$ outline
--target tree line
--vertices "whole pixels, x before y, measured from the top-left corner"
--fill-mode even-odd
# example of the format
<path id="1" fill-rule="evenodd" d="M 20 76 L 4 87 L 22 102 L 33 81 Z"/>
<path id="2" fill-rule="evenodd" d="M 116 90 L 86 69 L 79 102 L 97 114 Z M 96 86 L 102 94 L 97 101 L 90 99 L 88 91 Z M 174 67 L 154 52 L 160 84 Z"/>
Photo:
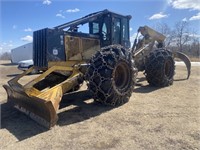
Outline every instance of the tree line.
<path id="1" fill-rule="evenodd" d="M 185 21 L 180 21 L 176 23 L 173 28 L 171 28 L 165 23 L 157 23 L 153 28 L 159 32 L 166 36 L 165 43 L 165 47 L 173 51 L 179 51 L 184 53 L 190 57 L 192 58 L 196 58 L 200 59 L 200 35 L 197 35 L 197 32 L 196 32 L 190 28 L 189 22 Z M 0 60 L 10 60 L 11 58 L 11 53 L 9 52 L 5 52 L 0 55 Z"/>
<path id="2" fill-rule="evenodd" d="M 0 60 L 11 60 L 11 53 L 9 52 L 5 52 L 0 55 Z"/>
<path id="3" fill-rule="evenodd" d="M 173 51 L 179 51 L 184 53 L 190 57 L 192 58 L 196 58 L 200 59 L 200 35 L 197 34 L 197 31 L 193 30 L 190 26 L 189 22 L 185 21 L 180 21 L 176 23 L 175 24 L 173 28 L 171 28 L 165 23 L 157 23 L 153 28 L 161 33 L 166 36 L 165 45 L 165 47 Z"/>

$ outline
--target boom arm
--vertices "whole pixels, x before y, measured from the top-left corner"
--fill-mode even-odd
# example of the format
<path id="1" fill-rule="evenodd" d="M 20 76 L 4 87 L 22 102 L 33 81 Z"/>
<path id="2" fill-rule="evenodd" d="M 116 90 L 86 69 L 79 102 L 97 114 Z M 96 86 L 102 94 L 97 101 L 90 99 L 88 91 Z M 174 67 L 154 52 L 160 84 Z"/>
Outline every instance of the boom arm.
<path id="1" fill-rule="evenodd" d="M 158 42 L 158 43 L 162 43 L 165 39 L 166 37 L 162 34 L 158 32 L 147 26 L 143 26 L 145 27 L 141 27 L 138 29 L 140 33 L 144 36 L 148 36 L 147 35 L 153 39 L 154 40 Z"/>
<path id="2" fill-rule="evenodd" d="M 108 13 L 108 11 L 106 8 L 105 10 L 90 14 L 86 16 L 79 19 L 77 19 L 73 21 L 67 23 L 54 27 L 56 29 L 64 29 L 68 27 L 75 27 L 81 24 L 85 24 L 86 23 L 94 20 L 98 17 L 103 15 L 104 14 Z"/>
<path id="3" fill-rule="evenodd" d="M 160 47 L 163 46 L 163 43 L 166 37 L 162 34 L 158 32 L 147 26 L 142 26 L 144 27 L 139 27 L 138 32 L 139 34 L 140 32 L 143 36 L 143 39 L 138 42 L 137 41 L 137 36 L 136 38 L 133 45 L 132 50 L 132 52 L 136 52 L 138 54 L 143 50 L 140 50 L 140 48 L 144 49 L 141 47 L 149 47 L 150 45 L 153 46 L 154 42 L 157 41 L 160 45 Z M 150 48 L 152 48 L 151 46 Z"/>
<path id="4" fill-rule="evenodd" d="M 139 34 L 140 32 L 143 36 L 142 41 L 141 39 L 138 43 L 137 40 L 137 36 L 136 38 L 133 45 L 132 49 L 133 57 L 138 57 L 141 52 L 145 53 L 145 57 L 146 56 L 151 52 L 155 41 L 159 42 L 158 43 L 158 48 L 162 48 L 163 47 L 163 43 L 166 37 L 162 34 L 158 32 L 147 26 L 143 26 L 145 27 L 139 27 L 138 32 Z M 187 68 L 188 73 L 187 78 L 188 79 L 190 75 L 191 69 L 191 63 L 189 59 L 189 57 L 182 53 L 178 52 L 172 52 L 174 56 L 175 57 L 181 59 L 185 64 Z"/>

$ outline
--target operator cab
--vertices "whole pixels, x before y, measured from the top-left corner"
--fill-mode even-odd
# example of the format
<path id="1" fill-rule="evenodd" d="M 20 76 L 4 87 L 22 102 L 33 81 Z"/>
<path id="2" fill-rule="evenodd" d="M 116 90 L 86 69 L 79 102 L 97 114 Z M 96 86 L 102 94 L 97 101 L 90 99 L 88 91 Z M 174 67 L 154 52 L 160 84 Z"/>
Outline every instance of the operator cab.
<path id="1" fill-rule="evenodd" d="M 131 18 L 131 16 L 124 16 L 111 12 L 109 12 L 99 17 L 95 20 L 91 22 L 89 22 L 89 33 L 92 34 L 99 35 L 100 37 L 101 47 L 102 47 L 114 44 L 119 44 L 127 48 L 131 47 L 130 46 L 130 42 L 129 37 L 130 37 L 129 32 L 129 21 Z"/>
<path id="2" fill-rule="evenodd" d="M 99 13 L 99 12 L 88 15 L 79 20 L 89 17 L 91 18 L 84 22 L 81 22 L 75 26 L 73 25 L 68 28 L 67 32 L 69 32 L 73 34 L 77 34 L 81 37 L 92 37 L 90 38 L 97 37 L 100 41 L 100 46 L 102 47 L 115 44 L 119 44 L 127 48 L 130 48 L 130 42 L 129 37 L 130 39 L 129 30 L 129 20 L 131 19 L 131 15 L 125 16 L 106 10 L 103 10 L 100 15 L 95 15 Z"/>

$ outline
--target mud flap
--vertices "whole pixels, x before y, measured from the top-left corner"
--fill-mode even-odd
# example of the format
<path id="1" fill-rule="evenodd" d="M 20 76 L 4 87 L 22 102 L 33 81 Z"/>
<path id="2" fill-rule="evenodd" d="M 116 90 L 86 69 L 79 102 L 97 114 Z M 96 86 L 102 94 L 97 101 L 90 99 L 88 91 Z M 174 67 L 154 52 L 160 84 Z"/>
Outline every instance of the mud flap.
<path id="1" fill-rule="evenodd" d="M 186 65 L 188 74 L 187 75 L 187 79 L 189 79 L 191 71 L 191 62 L 188 56 L 183 53 L 179 52 L 174 52 L 174 56 L 177 58 L 181 59 L 185 64 Z"/>

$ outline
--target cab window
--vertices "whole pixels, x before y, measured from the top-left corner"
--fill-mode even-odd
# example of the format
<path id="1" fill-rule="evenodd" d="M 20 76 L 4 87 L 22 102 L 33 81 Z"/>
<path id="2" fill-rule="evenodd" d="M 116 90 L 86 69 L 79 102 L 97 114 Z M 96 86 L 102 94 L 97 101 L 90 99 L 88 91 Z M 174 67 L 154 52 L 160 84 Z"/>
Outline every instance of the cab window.
<path id="1" fill-rule="evenodd" d="M 96 34 L 99 33 L 99 23 L 93 22 L 92 25 L 92 34 Z"/>
<path id="2" fill-rule="evenodd" d="M 128 22 L 129 24 L 128 19 L 123 18 L 122 21 L 122 39 L 126 41 L 127 40 L 129 40 L 129 35 Z"/>
<path id="3" fill-rule="evenodd" d="M 113 33 L 113 39 L 114 39 L 113 43 L 116 44 L 121 44 L 121 23 L 120 18 L 114 18 L 114 22 L 113 25 L 114 23 L 113 31 L 114 35 Z"/>

